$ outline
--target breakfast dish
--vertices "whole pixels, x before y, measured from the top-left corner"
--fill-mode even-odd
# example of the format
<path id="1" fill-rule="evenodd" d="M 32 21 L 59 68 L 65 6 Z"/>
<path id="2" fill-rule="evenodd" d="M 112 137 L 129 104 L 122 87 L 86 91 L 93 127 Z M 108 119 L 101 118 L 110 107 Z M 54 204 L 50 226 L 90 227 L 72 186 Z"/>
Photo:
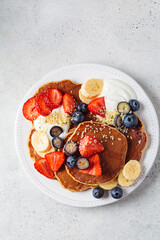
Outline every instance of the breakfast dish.
<path id="1" fill-rule="evenodd" d="M 159 144 L 159 128 L 157 115 L 153 105 L 145 92 L 135 80 L 126 74 L 116 69 L 106 66 L 95 64 L 79 64 L 69 66 L 55 70 L 47 74 L 41 79 L 35 82 L 33 86 L 27 92 L 18 109 L 16 118 L 14 131 L 15 135 L 15 144 L 18 157 L 22 167 L 27 175 L 29 180 L 41 191 L 48 196 L 59 202 L 73 206 L 82 207 L 92 207 L 104 205 L 112 203 L 127 196 L 136 189 L 144 180 L 151 168 L 155 160 Z M 64 164 L 64 172 L 61 171 L 61 166 L 55 174 L 54 178 L 59 176 L 59 180 L 52 180 L 39 173 L 34 167 L 34 163 L 31 159 L 29 152 L 31 148 L 29 149 L 27 144 L 31 130 L 36 131 L 31 121 L 27 121 L 22 113 L 22 109 L 25 102 L 30 98 L 36 94 L 39 89 L 49 83 L 59 82 L 59 87 L 62 86 L 61 79 L 71 79 L 71 84 L 75 84 L 79 94 L 78 99 L 76 99 L 77 93 L 74 97 L 77 103 L 86 101 L 87 105 L 96 97 L 88 98 L 81 94 L 80 87 L 86 80 L 95 78 L 103 81 L 104 85 L 109 85 L 108 80 L 115 82 L 112 93 L 116 86 L 116 80 L 120 80 L 132 90 L 129 94 L 136 93 L 136 98 L 140 104 L 140 109 L 134 113 L 139 118 L 139 123 L 134 130 L 128 128 L 128 134 L 124 126 L 116 127 L 119 131 L 123 131 L 122 134 L 126 136 L 128 145 L 129 145 L 127 152 L 128 160 L 134 160 L 139 158 L 141 170 L 139 177 L 135 180 L 127 180 L 121 173 L 122 169 L 116 178 L 108 182 L 102 183 L 98 186 L 94 185 L 88 185 L 77 182 L 67 173 Z M 130 99 L 135 99 L 134 94 L 126 98 L 126 93 L 122 92 L 122 88 L 114 93 L 117 99 L 112 99 L 111 95 L 111 90 L 109 91 L 103 86 L 102 92 L 97 98 L 103 96 L 103 94 L 113 100 L 109 110 L 109 103 L 106 109 L 107 114 L 105 118 L 96 114 L 85 113 L 85 121 L 90 121 L 104 123 L 113 127 L 114 120 L 117 115 L 118 111 L 113 111 L 111 107 L 115 104 L 116 106 L 121 102 L 126 101 L 128 104 Z M 36 156 L 38 158 L 45 158 L 45 152 L 36 152 L 33 148 L 33 161 Z M 102 186 L 104 189 L 104 196 L 98 199 L 91 196 L 94 188 L 94 192 L 99 191 L 100 195 L 102 194 Z M 74 133 L 78 125 L 72 123 L 68 131 L 70 133 Z M 117 199 L 112 197 L 112 195 L 116 196 L 117 191 L 119 195 L 123 193 L 122 197 Z M 52 134 L 62 131 L 58 128 L 53 128 Z M 81 165 L 81 160 L 88 164 L 88 162 L 80 158 L 78 162 L 77 161 L 79 168 Z M 121 117 L 117 116 L 118 122 L 121 126 Z M 65 146 L 65 141 L 69 138 L 68 134 L 63 139 Z M 72 159 L 71 157 L 67 160 L 68 164 L 72 163 Z M 79 191 L 85 185 L 87 190 Z M 131 144 L 135 141 L 139 141 L 138 145 Z M 54 150 L 51 144 L 50 151 Z M 120 112 L 123 105 L 120 104 Z M 146 143 L 146 132 L 147 134 L 147 146 Z M 74 121 L 77 114 L 74 114 Z M 68 150 L 69 145 L 68 143 L 66 150 Z M 59 149 L 55 151 L 63 151 Z M 64 180 L 68 177 L 68 181 Z M 68 93 L 71 94 L 68 88 Z M 94 114 L 97 117 L 94 119 Z M 42 164 L 43 160 L 40 161 Z"/>
<path id="2" fill-rule="evenodd" d="M 145 148 L 147 144 L 147 135 L 144 129 L 143 124 L 139 117 L 134 113 L 141 110 L 140 105 L 135 92 L 128 84 L 116 79 L 104 79 L 93 78 L 91 79 L 86 79 L 83 84 L 76 83 L 68 79 L 67 80 L 48 82 L 38 88 L 34 95 L 29 98 L 23 105 L 22 111 L 24 117 L 33 124 L 28 137 L 28 146 L 29 154 L 34 163 L 35 170 L 52 181 L 58 180 L 62 187 L 73 192 L 80 192 L 92 188 L 92 196 L 98 199 L 104 197 L 104 191 L 110 191 L 111 196 L 115 199 L 120 199 L 123 195 L 123 187 L 130 187 L 139 176 L 141 172 L 141 166 L 140 162 Z"/>

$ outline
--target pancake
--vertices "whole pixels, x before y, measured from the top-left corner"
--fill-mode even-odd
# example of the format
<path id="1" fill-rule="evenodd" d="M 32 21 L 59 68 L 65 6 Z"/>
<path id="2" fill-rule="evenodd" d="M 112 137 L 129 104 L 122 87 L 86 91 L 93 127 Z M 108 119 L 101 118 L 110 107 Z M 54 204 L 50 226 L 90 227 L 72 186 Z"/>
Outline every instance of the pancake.
<path id="1" fill-rule="evenodd" d="M 99 153 L 102 169 L 102 175 L 99 177 L 79 172 L 77 168 L 70 168 L 66 165 L 66 169 L 73 179 L 81 183 L 89 185 L 98 185 L 105 182 L 109 181 L 115 178 L 123 167 L 125 163 L 126 155 L 128 146 L 127 141 L 125 136 L 116 129 L 104 124 L 96 122 L 88 121 L 90 122 L 84 122 L 79 125 L 73 134 L 69 137 L 68 141 L 73 141 L 77 143 L 79 143 L 82 138 L 87 135 L 91 135 L 96 137 L 98 141 L 102 143 L 104 147 L 104 151 L 100 153 Z"/>
<path id="2" fill-rule="evenodd" d="M 91 186 L 79 183 L 79 182 L 74 180 L 67 172 L 64 163 L 59 170 L 55 173 L 55 175 L 57 179 L 63 188 L 64 188 L 73 192 L 77 192 L 87 190 L 85 189 L 91 188 Z"/>
<path id="3" fill-rule="evenodd" d="M 79 91 L 81 87 L 81 84 L 77 84 L 73 82 L 72 81 L 67 79 L 68 80 L 64 80 L 56 82 L 50 82 L 43 85 L 38 89 L 34 95 L 35 96 L 39 93 L 45 92 L 48 88 L 55 88 L 59 90 L 64 94 L 66 93 L 70 94 L 74 97 L 76 101 L 80 101 L 79 95 Z"/>
<path id="4" fill-rule="evenodd" d="M 126 136 L 128 144 L 128 149 L 126 157 L 126 164 L 130 159 L 136 160 L 140 162 L 141 161 L 143 152 L 147 144 L 147 134 L 145 133 L 143 125 L 140 119 L 138 117 L 138 124 L 135 128 L 129 129 L 127 129 L 127 132 L 123 133 Z"/>

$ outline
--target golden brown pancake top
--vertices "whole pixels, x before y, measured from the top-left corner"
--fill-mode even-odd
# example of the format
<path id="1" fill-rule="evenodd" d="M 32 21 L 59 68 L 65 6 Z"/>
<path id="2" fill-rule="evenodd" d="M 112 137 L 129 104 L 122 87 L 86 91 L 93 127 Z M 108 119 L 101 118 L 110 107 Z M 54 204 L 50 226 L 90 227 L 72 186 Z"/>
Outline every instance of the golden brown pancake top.
<path id="1" fill-rule="evenodd" d="M 80 182 L 82 183 L 96 185 L 109 181 L 115 178 L 123 167 L 125 163 L 125 160 L 128 146 L 127 141 L 124 135 L 120 133 L 117 129 L 113 128 L 101 123 L 93 122 L 89 121 L 91 122 L 84 122 L 80 124 L 72 135 L 68 140 L 71 141 L 75 141 L 73 142 L 79 143 L 82 138 L 88 135 L 91 135 L 96 137 L 98 141 L 102 143 L 104 147 L 104 151 L 100 153 L 99 154 L 101 163 L 102 171 L 102 175 L 99 177 L 79 172 L 80 171 L 76 168 L 70 168 L 66 166 L 67 171 L 75 180 Z"/>

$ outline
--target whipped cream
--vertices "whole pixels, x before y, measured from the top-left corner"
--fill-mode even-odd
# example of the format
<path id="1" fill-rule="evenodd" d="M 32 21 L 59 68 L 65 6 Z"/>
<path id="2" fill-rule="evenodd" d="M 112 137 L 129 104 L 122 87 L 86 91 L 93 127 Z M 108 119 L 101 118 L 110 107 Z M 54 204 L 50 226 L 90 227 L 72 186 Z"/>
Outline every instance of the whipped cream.
<path id="1" fill-rule="evenodd" d="M 114 79 L 105 79 L 104 82 L 104 84 L 102 92 L 100 96 L 104 96 L 105 97 L 105 101 L 106 109 L 109 111 L 115 111 L 117 108 L 118 103 L 124 101 L 129 102 L 130 99 L 137 99 L 136 93 L 134 91 L 129 85 L 120 80 Z"/>
<path id="2" fill-rule="evenodd" d="M 54 126 L 60 126 L 63 130 L 63 132 L 58 137 L 65 138 L 68 133 L 69 127 L 70 129 L 71 120 L 70 115 L 64 112 L 62 104 L 61 106 L 57 108 L 52 110 L 52 111 L 49 115 L 45 117 L 40 115 L 34 122 L 34 126 L 37 132 L 38 131 L 42 131 L 46 132 L 46 133 L 50 140 L 52 140 L 52 136 L 50 134 L 50 129 Z"/>

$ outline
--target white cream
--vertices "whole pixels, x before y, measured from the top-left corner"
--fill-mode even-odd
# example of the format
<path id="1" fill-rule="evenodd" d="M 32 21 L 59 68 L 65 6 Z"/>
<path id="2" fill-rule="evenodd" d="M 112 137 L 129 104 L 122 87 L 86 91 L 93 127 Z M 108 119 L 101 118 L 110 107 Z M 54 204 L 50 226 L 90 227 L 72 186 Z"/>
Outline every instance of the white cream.
<path id="1" fill-rule="evenodd" d="M 127 84 L 120 80 L 114 79 L 105 79 L 104 82 L 103 90 L 102 91 L 101 96 L 103 96 L 105 97 L 105 101 L 106 109 L 109 111 L 113 111 L 117 109 L 117 106 L 119 102 L 124 101 L 129 102 L 130 99 L 137 99 L 136 94 L 132 88 Z"/>
<path id="2" fill-rule="evenodd" d="M 59 107 L 53 110 L 47 117 L 45 117 L 40 115 L 34 122 L 34 126 L 37 132 L 38 131 L 42 131 L 46 132 L 50 140 L 52 139 L 52 136 L 50 134 L 50 129 L 54 126 L 60 126 L 63 130 L 63 132 L 59 135 L 61 138 L 65 138 L 68 133 L 68 131 L 70 127 L 70 118 L 69 114 L 65 113 L 62 106 Z"/>

